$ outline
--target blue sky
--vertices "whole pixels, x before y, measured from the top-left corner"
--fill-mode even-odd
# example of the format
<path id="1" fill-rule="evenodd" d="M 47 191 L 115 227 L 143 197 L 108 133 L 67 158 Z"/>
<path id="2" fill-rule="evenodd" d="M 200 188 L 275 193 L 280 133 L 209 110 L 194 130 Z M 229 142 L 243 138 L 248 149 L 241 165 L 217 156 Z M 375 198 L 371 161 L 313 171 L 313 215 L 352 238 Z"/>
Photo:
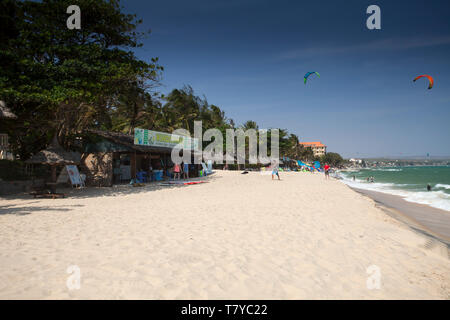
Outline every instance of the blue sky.
<path id="1" fill-rule="evenodd" d="M 321 141 L 328 146 L 328 151 L 340 152 L 344 157 L 403 156 L 431 155 L 436 156 L 450 156 L 450 2 L 445 0 L 395 1 L 367 1 L 361 0 L 329 1 L 201 0 L 179 1 L 174 0 L 152 1 L 122 0 L 126 12 L 135 13 L 144 20 L 141 29 L 151 29 L 152 33 L 144 42 L 144 47 L 135 51 L 140 58 L 147 59 L 157 56 L 165 68 L 161 91 L 165 93 L 189 83 L 198 95 L 205 95 L 210 103 L 220 106 L 238 124 L 254 119 L 261 128 L 280 127 L 298 135 L 302 141 Z M 367 30 L 366 25 L 366 9 L 372 3 L 381 7 L 381 30 Z M 425 78 L 413 83 L 412 79 L 419 74 L 431 74 L 435 79 L 435 88 L 428 90 Z M 309 71 L 319 71 L 321 79 L 312 78 L 305 87 L 302 76 Z"/>

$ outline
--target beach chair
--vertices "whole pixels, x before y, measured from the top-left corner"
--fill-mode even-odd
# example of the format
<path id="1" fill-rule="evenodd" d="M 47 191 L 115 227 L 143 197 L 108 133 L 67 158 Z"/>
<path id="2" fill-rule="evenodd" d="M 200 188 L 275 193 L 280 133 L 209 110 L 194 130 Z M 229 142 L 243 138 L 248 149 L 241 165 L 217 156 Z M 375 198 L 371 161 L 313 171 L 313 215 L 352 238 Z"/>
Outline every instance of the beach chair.
<path id="1" fill-rule="evenodd" d="M 209 174 L 208 170 L 205 164 L 206 163 L 201 162 L 203 163 L 201 163 L 203 171 L 203 175 L 206 176 Z"/>

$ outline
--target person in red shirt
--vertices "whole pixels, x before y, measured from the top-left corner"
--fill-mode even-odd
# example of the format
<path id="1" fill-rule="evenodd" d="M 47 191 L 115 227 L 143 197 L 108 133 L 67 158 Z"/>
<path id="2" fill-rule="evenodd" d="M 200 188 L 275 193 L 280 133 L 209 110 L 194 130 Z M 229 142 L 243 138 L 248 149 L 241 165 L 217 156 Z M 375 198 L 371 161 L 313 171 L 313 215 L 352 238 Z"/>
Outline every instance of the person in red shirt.
<path id="1" fill-rule="evenodd" d="M 325 174 L 325 178 L 328 179 L 329 179 L 329 174 L 330 166 L 326 163 L 324 167 Z"/>
<path id="2" fill-rule="evenodd" d="M 173 170 L 174 172 L 174 180 L 179 180 L 181 175 L 181 168 L 180 164 L 176 163 L 175 162 Z"/>

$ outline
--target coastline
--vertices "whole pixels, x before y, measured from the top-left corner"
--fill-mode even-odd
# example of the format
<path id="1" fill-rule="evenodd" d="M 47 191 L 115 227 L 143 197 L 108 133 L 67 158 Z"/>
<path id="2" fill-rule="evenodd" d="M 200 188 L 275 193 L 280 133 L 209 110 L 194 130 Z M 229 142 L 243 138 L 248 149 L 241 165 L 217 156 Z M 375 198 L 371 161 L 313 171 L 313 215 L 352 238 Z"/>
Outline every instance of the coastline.
<path id="1" fill-rule="evenodd" d="M 337 299 L 450 299 L 450 264 L 429 240 L 383 212 L 373 201 L 333 179 L 327 181 L 322 174 L 280 172 L 281 182 L 256 172 L 243 175 L 239 172 L 218 171 L 205 183 L 188 186 L 169 186 L 149 185 L 139 188 L 128 186 L 74 190 L 64 199 L 33 199 L 27 196 L 1 198 L 0 213 L 0 298 L 7 299 Z M 71 290 L 66 285 L 71 276 L 68 272 L 72 266 L 80 267 L 81 289 Z M 372 267 L 379 268 L 381 276 L 381 288 L 374 290 L 366 286 Z"/>
<path id="2" fill-rule="evenodd" d="M 391 216 L 404 223 L 414 230 L 425 234 L 443 243 L 450 249 L 450 213 L 444 210 L 425 205 L 407 201 L 400 196 L 369 190 L 350 187 L 353 190 L 375 201 L 377 205 Z M 450 259 L 450 252 L 448 256 Z"/>
<path id="3" fill-rule="evenodd" d="M 340 179 L 351 188 L 371 191 L 398 196 L 407 201 L 443 210 L 450 214 L 450 166 L 430 166 L 412 166 L 390 167 L 363 168 L 352 170 L 339 170 L 337 174 Z M 370 176 L 375 180 L 371 183 L 367 183 Z M 432 193 L 426 189 L 428 184 L 431 188 Z"/>

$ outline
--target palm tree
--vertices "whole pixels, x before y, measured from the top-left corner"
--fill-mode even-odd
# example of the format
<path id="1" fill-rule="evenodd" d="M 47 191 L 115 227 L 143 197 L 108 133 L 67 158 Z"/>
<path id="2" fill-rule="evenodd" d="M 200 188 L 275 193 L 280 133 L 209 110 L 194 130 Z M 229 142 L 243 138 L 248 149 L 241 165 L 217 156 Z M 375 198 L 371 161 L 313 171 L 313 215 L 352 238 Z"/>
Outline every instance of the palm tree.
<path id="1" fill-rule="evenodd" d="M 299 138 L 298 136 L 294 134 L 290 134 L 289 138 L 288 139 L 288 144 L 290 148 L 287 152 L 287 156 L 294 159 L 298 159 L 300 156 L 302 150 L 302 146 L 300 143 Z"/>

